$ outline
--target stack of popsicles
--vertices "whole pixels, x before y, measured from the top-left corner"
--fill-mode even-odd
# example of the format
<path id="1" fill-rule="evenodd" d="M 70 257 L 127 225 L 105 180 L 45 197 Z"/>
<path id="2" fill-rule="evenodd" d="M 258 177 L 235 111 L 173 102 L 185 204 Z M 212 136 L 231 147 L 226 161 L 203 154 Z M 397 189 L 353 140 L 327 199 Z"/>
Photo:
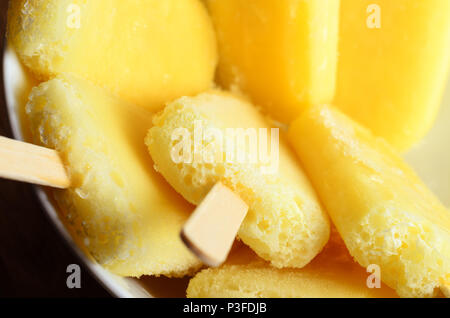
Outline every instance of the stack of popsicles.
<path id="1" fill-rule="evenodd" d="M 447 293 L 450 270 L 450 214 L 396 153 L 418 142 L 432 124 L 438 110 L 450 59 L 450 2 L 437 0 L 380 0 L 376 6 L 365 0 L 303 0 L 299 1 L 245 0 L 200 0 L 93 1 L 19 0 L 10 2 L 8 37 L 20 59 L 42 83 L 32 91 L 26 110 L 35 142 L 59 151 L 70 175 L 71 188 L 52 192 L 66 222 L 80 242 L 101 265 L 122 276 L 161 275 L 176 277 L 195 274 L 202 265 L 183 245 L 178 234 L 192 209 L 188 203 L 199 205 L 217 182 L 222 182 L 248 205 L 249 211 L 237 234 L 244 245 L 232 253 L 228 262 L 219 268 L 203 270 L 191 280 L 187 293 L 189 297 L 388 297 L 397 295 L 405 297 L 429 297 Z M 264 130 L 277 125 L 281 130 L 278 156 L 249 162 L 227 161 L 228 153 L 207 139 L 192 146 L 194 159 L 200 155 L 194 149 L 207 149 L 210 161 L 174 161 L 174 133 L 180 130 L 194 136 L 199 125 L 226 134 L 227 128 Z M 380 269 L 382 288 L 378 290 L 367 287 L 365 268 L 374 264 Z M 217 63 L 217 84 L 232 93 L 211 88 Z M 243 147 L 244 158 L 253 154 Z M 273 165 L 280 168 L 267 172 Z"/>

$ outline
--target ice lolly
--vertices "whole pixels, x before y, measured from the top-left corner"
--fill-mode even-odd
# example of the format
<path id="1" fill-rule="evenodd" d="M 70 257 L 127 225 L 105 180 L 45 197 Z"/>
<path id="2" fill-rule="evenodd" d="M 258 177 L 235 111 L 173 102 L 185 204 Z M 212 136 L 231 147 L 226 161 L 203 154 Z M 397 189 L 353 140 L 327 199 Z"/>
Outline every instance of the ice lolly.
<path id="1" fill-rule="evenodd" d="M 329 238 L 329 222 L 327 216 L 316 197 L 315 193 L 292 152 L 282 137 L 278 148 L 269 124 L 253 105 L 228 93 L 217 91 L 212 91 L 193 97 L 183 97 L 168 105 L 154 120 L 154 125 L 149 131 L 146 142 L 157 169 L 174 188 L 190 202 L 198 206 L 215 184 L 219 181 L 236 193 L 250 208 L 237 235 L 260 256 L 269 261 L 276 267 L 302 267 L 319 253 Z M 270 154 L 266 156 L 257 156 L 254 161 L 249 160 L 256 152 Z M 188 148 L 178 147 L 187 135 Z M 244 143 L 239 143 L 239 132 L 244 132 Z M 239 160 L 237 155 L 241 150 L 243 160 Z M 251 146 L 259 145 L 257 149 Z"/>
<path id="2" fill-rule="evenodd" d="M 401 159 L 387 142 L 372 135 L 369 130 L 361 126 L 333 107 L 323 106 L 313 106 L 291 125 L 289 134 L 291 142 L 295 148 L 303 165 L 327 211 L 342 237 L 352 256 L 364 267 L 373 264 L 380 266 L 382 280 L 404 297 L 428 297 L 437 295 L 446 275 L 450 273 L 450 213 L 420 180 L 409 166 Z"/>
<path id="3" fill-rule="evenodd" d="M 39 144 L 58 151 L 67 168 L 71 181 L 71 187 L 66 190 L 53 190 L 52 194 L 67 224 L 82 247 L 88 250 L 99 263 L 114 273 L 124 276 L 156 275 L 181 276 L 188 274 L 199 268 L 200 264 L 184 246 L 179 238 L 179 232 L 191 208 L 152 168 L 153 164 L 143 142 L 147 131 L 151 124 L 151 114 L 142 109 L 117 100 L 101 89 L 68 75 L 62 75 L 33 89 L 26 110 L 34 140 Z"/>
<path id="4" fill-rule="evenodd" d="M 381 0 L 377 1 L 367 0 L 341 0 L 341 22 L 337 90 L 335 104 L 347 114 L 372 130 L 375 135 L 383 137 L 399 150 L 406 150 L 412 145 L 420 140 L 431 127 L 439 107 L 448 72 L 450 57 L 450 1 L 436 0 Z"/>
<path id="5" fill-rule="evenodd" d="M 154 110 L 163 106 L 167 102 L 184 95 L 197 94 L 211 86 L 217 62 L 217 51 L 214 30 L 206 9 L 199 0 L 126 0 L 97 0 L 93 1 L 77 0 L 16 0 L 10 2 L 8 22 L 8 34 L 9 40 L 26 66 L 42 79 L 47 79 L 62 72 L 72 73 L 112 91 L 128 102 Z"/>
<path id="6" fill-rule="evenodd" d="M 385 298 L 398 297 L 392 289 L 383 284 L 378 286 L 374 285 L 374 277 L 360 266 L 352 259 L 339 236 L 333 233 L 327 246 L 312 262 L 302 269 L 276 269 L 260 259 L 247 248 L 242 247 L 232 254 L 227 264 L 217 269 L 206 269 L 197 274 L 190 282 L 187 291 L 187 297 L 192 298 L 335 298 Z"/>
<path id="7" fill-rule="evenodd" d="M 307 104 L 331 102 L 334 97 L 336 76 L 339 10 L 339 0 L 286 0 L 282 1 L 264 0 L 206 0 L 216 29 L 219 46 L 218 82 L 226 88 L 237 89 L 250 96 L 255 103 L 264 107 L 275 119 L 289 124 Z"/>

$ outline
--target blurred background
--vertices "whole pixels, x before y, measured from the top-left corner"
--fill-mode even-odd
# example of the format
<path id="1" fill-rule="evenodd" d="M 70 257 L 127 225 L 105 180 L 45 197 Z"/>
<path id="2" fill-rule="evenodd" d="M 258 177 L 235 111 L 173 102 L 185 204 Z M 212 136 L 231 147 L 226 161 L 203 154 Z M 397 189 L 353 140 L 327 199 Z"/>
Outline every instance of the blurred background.
<path id="1" fill-rule="evenodd" d="M 32 186 L 24 184 L 0 179 L 0 297 L 109 297 L 108 293 L 94 280 L 65 243 L 48 220 L 35 195 Z M 6 112 L 3 84 L 3 68 L 0 64 L 1 83 L 0 96 L 0 135 L 8 137 L 12 136 Z M 81 289 L 69 289 L 66 284 L 67 275 L 66 270 L 69 264 L 79 264 L 81 268 Z M 6 44 L 5 35 L 8 1 L 0 0 L 0 43 L 2 50 Z"/>

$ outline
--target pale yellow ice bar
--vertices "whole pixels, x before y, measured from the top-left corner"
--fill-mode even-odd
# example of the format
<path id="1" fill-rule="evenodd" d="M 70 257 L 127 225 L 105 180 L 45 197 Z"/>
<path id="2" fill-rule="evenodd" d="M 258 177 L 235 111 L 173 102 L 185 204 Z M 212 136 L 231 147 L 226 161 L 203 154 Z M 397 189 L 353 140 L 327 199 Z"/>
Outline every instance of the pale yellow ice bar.
<path id="1" fill-rule="evenodd" d="M 338 52 L 339 8 L 340 0 L 206 0 L 217 34 L 219 50 L 218 82 L 226 88 L 236 89 L 250 96 L 255 103 L 262 106 L 272 117 L 285 123 L 289 123 L 298 116 L 305 107 L 313 103 L 328 103 L 333 100 L 335 93 Z"/>
<path id="2" fill-rule="evenodd" d="M 448 74 L 450 55 L 450 0 L 341 0 L 338 76 L 335 104 L 349 116 L 371 129 L 374 134 L 384 138 L 399 150 L 406 150 L 419 141 L 430 129 L 438 112 Z"/>
<path id="3" fill-rule="evenodd" d="M 378 288 L 368 288 L 374 287 L 375 277 L 355 263 L 349 254 L 339 236 L 333 233 L 327 246 L 312 262 L 302 269 L 276 269 L 260 259 L 246 248 L 242 247 L 233 254 L 228 263 L 218 269 L 206 269 L 199 273 L 190 281 L 187 291 L 187 297 L 192 298 L 382 298 L 398 297 L 392 289 L 381 283 Z"/>
<path id="4" fill-rule="evenodd" d="M 364 267 L 373 264 L 380 266 L 382 280 L 404 297 L 428 297 L 438 295 L 440 286 L 446 275 L 450 273 L 450 211 L 446 209 L 386 141 L 371 134 L 369 130 L 359 125 L 335 108 L 326 106 L 313 106 L 291 125 L 289 135 L 303 165 L 327 211 L 342 237 L 352 256 Z"/>
<path id="5" fill-rule="evenodd" d="M 8 34 L 9 40 L 26 66 L 42 79 L 48 79 L 56 74 L 67 72 L 89 80 L 118 94 L 124 100 L 152 110 L 163 107 L 165 103 L 181 96 L 199 93 L 211 86 L 217 61 L 216 41 L 213 27 L 204 5 L 199 0 L 89 0 L 15 0 L 10 2 L 8 21 Z"/>
<path id="6" fill-rule="evenodd" d="M 219 180 L 241 197 L 249 206 L 249 211 L 238 233 L 239 237 L 260 256 L 278 267 L 302 267 L 318 254 L 326 243 L 329 236 L 329 221 L 295 156 L 281 135 L 279 147 L 271 140 L 274 135 L 269 124 L 253 105 L 230 94 L 218 91 L 212 91 L 193 97 L 184 97 L 175 101 L 166 107 L 154 120 L 154 127 L 150 129 L 146 142 L 157 169 L 175 189 L 190 202 L 198 205 Z M 239 147 L 239 130 L 234 130 L 230 133 L 228 129 L 239 129 L 250 134 L 245 135 L 244 144 Z M 244 161 L 239 161 L 237 157 L 238 150 L 242 150 Z M 191 143 L 185 150 L 181 146 L 186 140 Z M 255 153 L 260 151 L 268 156 L 261 157 Z M 267 145 L 267 151 L 262 150 L 261 144 Z M 219 136 L 211 134 L 214 130 L 219 131 Z M 226 154 L 231 152 L 235 154 L 234 159 Z M 252 154 L 257 156 L 255 162 L 251 161 Z M 236 147 L 228 146 L 233 141 Z M 260 133 L 260 127 L 267 135 Z M 191 151 L 191 158 L 185 157 Z M 279 153 L 279 165 L 276 157 Z M 194 144 L 202 146 L 194 148 Z M 179 135 L 180 132 L 188 134 Z"/>
<path id="7" fill-rule="evenodd" d="M 60 152 L 71 179 L 71 187 L 67 190 L 56 190 L 52 192 L 66 222 L 79 241 L 101 265 L 117 274 L 125 276 L 157 275 L 180 276 L 193 272 L 200 264 L 184 246 L 179 238 L 179 232 L 191 209 L 152 168 L 153 164 L 144 144 L 145 133 L 151 125 L 151 114 L 114 98 L 95 86 L 69 76 L 62 75 L 33 89 L 27 107 L 27 114 L 35 142 Z"/>

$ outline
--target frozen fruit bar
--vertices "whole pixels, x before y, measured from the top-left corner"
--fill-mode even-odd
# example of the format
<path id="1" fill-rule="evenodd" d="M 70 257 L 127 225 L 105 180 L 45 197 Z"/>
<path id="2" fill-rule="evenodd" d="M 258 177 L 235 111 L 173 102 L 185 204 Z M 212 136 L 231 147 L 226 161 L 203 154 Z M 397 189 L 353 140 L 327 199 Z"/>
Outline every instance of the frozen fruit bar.
<path id="1" fill-rule="evenodd" d="M 239 237 L 259 255 L 277 267 L 302 267 L 319 253 L 329 238 L 329 222 L 327 216 L 316 197 L 315 193 L 292 152 L 282 137 L 278 148 L 269 124 L 253 105 L 230 94 L 218 91 L 212 91 L 193 97 L 183 97 L 168 105 L 154 120 L 154 125 L 150 130 L 146 140 L 156 168 L 172 186 L 190 202 L 199 205 L 214 185 L 220 181 L 241 197 L 249 207 L 248 213 L 238 233 Z M 270 154 L 261 158 L 256 152 Z M 244 143 L 239 143 L 239 136 L 244 136 Z M 182 139 L 188 147 L 180 147 Z M 173 155 L 182 152 L 180 159 Z M 241 153 L 242 160 L 238 160 L 238 153 Z M 235 154 L 234 159 L 229 153 Z"/>
<path id="2" fill-rule="evenodd" d="M 151 109 L 162 108 L 165 103 L 181 96 L 198 93 L 210 87 L 213 79 L 217 58 L 215 35 L 208 13 L 201 2 L 197 0 L 126 0 L 96 0 L 92 1 L 78 0 L 15 0 L 10 2 L 8 34 L 9 40 L 26 66 L 42 79 L 46 80 L 57 74 L 64 72 L 71 73 L 112 91 L 128 102 Z"/>
<path id="3" fill-rule="evenodd" d="M 59 151 L 71 178 L 71 187 L 66 190 L 56 190 L 52 192 L 66 222 L 79 241 L 101 265 L 117 274 L 125 276 L 157 275 L 180 276 L 191 272 L 199 267 L 199 263 L 184 246 L 179 238 L 179 232 L 191 209 L 152 168 L 153 164 L 144 144 L 145 135 L 151 124 L 151 115 L 145 111 L 118 100 L 93 85 L 66 75 L 62 75 L 33 89 L 27 107 L 27 112 L 34 139 L 37 143 Z"/>
<path id="4" fill-rule="evenodd" d="M 341 20 L 337 90 L 335 104 L 351 117 L 371 129 L 374 134 L 384 138 L 399 150 L 404 151 L 421 139 L 432 126 L 439 107 L 449 68 L 450 54 L 450 1 L 442 0 L 381 0 L 377 1 L 367 0 L 341 0 Z"/>
<path id="5" fill-rule="evenodd" d="M 219 46 L 219 58 L 218 81 L 226 88 L 237 89 L 250 96 L 255 103 L 264 107 L 273 118 L 289 124 L 308 104 L 331 102 L 334 96 L 336 76 L 339 14 L 339 0 L 285 0 L 281 1 L 267 0 L 206 0 L 216 29 Z"/>
<path id="6" fill-rule="evenodd" d="M 232 254 L 228 263 L 218 269 L 206 269 L 199 273 L 190 281 L 187 291 L 188 298 L 335 298 L 386 298 L 397 297 L 394 291 L 382 283 L 379 289 L 367 284 L 367 280 L 372 281 L 367 272 L 356 263 L 352 259 L 338 235 L 333 234 L 324 250 L 309 264 L 301 269 L 277 269 L 258 258 L 246 248 L 241 248 Z"/>
<path id="7" fill-rule="evenodd" d="M 294 122 L 290 130 L 290 139 L 323 204 L 342 237 L 352 256 L 364 267 L 373 264 L 380 266 L 382 280 L 404 297 L 420 297 L 437 295 L 441 282 L 450 271 L 450 213 L 420 180 L 416 175 L 384 140 L 373 136 L 368 130 L 353 121 L 336 109 L 328 106 L 315 106 L 306 111 L 299 119 Z"/>

